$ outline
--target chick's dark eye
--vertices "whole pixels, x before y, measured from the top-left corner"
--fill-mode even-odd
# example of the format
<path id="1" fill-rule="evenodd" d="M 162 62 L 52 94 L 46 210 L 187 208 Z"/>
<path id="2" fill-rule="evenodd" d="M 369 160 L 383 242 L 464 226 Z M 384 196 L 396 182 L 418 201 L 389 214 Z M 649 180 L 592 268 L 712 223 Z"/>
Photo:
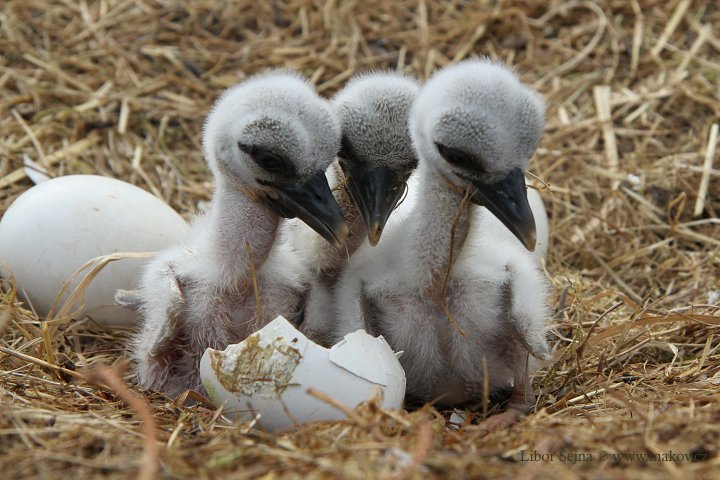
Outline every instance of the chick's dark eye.
<path id="1" fill-rule="evenodd" d="M 285 162 L 282 158 L 275 154 L 271 152 L 267 151 L 260 151 L 255 154 L 254 160 L 255 158 L 256 163 L 269 172 L 274 173 L 283 173 L 287 170 L 287 166 Z"/>
<path id="2" fill-rule="evenodd" d="M 478 169 L 477 161 L 476 163 L 472 157 L 472 156 L 460 150 L 446 146 L 437 142 L 436 145 L 441 156 L 449 163 L 461 169 Z"/>
<path id="3" fill-rule="evenodd" d="M 265 170 L 271 173 L 283 174 L 287 172 L 290 167 L 284 159 L 273 152 L 260 147 L 246 145 L 238 142 L 239 149 L 251 156 L 258 165 Z"/>

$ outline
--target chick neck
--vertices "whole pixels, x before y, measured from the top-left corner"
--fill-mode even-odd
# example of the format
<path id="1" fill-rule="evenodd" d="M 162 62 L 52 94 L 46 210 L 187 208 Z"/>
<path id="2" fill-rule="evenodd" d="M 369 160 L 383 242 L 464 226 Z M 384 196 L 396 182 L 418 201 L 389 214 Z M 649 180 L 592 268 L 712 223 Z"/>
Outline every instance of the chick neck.
<path id="1" fill-rule="evenodd" d="M 217 267 L 217 279 L 210 279 L 228 287 L 238 283 L 245 284 L 251 273 L 251 259 L 256 272 L 264 264 L 274 244 L 279 223 L 279 216 L 263 205 L 256 193 L 244 186 L 230 182 L 221 175 L 216 178 L 215 190 L 207 217 L 209 224 L 204 231 L 204 256 Z"/>
<path id="2" fill-rule="evenodd" d="M 409 222 L 410 228 L 405 240 L 408 248 L 404 249 L 407 255 L 411 255 L 409 262 L 413 265 L 422 289 L 432 298 L 440 298 L 448 275 L 454 262 L 458 257 L 470 229 L 471 207 L 462 186 L 456 184 L 440 172 L 421 163 L 418 173 L 420 186 L 415 207 L 410 215 Z"/>

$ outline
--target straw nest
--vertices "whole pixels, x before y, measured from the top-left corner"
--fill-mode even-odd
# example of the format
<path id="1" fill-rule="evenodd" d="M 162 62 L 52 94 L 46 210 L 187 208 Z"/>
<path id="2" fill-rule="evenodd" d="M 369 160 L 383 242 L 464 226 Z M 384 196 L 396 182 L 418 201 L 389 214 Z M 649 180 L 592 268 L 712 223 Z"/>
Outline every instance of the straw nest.
<path id="1" fill-rule="evenodd" d="M 4 478 L 140 477 L 239 478 L 473 478 L 489 476 L 632 478 L 712 476 L 720 463 L 720 315 L 718 304 L 720 181 L 715 149 L 720 102 L 720 9 L 712 2 L 636 0 L 517 2 L 300 0 L 217 2 L 10 0 L 0 5 L 0 212 L 32 184 L 20 170 L 24 153 L 57 175 L 91 173 L 121 178 L 157 194 L 188 218 L 211 193 L 210 176 L 201 158 L 201 122 L 217 93 L 255 71 L 281 66 L 305 73 L 323 95 L 330 95 L 356 72 L 376 68 L 398 69 L 424 78 L 442 66 L 473 55 L 485 55 L 512 63 L 525 81 L 547 97 L 548 121 L 542 145 L 530 164 L 551 216 L 552 238 L 546 268 L 555 290 L 550 302 L 557 313 L 551 339 L 557 356 L 533 378 L 538 397 L 536 412 L 508 431 L 486 433 L 468 418 L 460 429 L 448 429 L 444 415 L 429 406 L 410 413 L 384 412 L 372 403 L 360 408 L 347 421 L 308 425 L 273 437 L 247 425 L 230 425 L 207 404 L 192 405 L 135 388 L 123 369 L 125 333 L 98 329 L 90 321 L 59 318 L 49 325 L 13 298 L 13 284 L 4 281 L 0 314 L 0 463 Z"/>

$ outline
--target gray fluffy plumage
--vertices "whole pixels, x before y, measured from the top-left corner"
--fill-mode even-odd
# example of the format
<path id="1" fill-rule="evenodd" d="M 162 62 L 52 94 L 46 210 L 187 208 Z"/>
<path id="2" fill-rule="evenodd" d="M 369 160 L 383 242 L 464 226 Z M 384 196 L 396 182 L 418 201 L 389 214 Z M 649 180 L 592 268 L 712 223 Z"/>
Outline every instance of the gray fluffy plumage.
<path id="1" fill-rule="evenodd" d="M 293 181 L 301 185 L 319 171 L 324 171 L 333 159 L 340 145 L 340 128 L 335 114 L 328 102 L 320 98 L 305 80 L 292 73 L 276 72 L 253 77 L 229 89 L 217 100 L 205 124 L 203 141 L 205 156 L 215 180 L 215 190 L 209 211 L 192 222 L 192 235 L 186 243 L 162 252 L 147 265 L 141 279 L 139 293 L 143 322 L 130 347 L 140 385 L 174 395 L 190 388 L 201 390 L 198 370 L 200 357 L 206 348 L 224 349 L 228 344 L 239 342 L 280 313 L 292 320 L 300 314 L 310 281 L 296 256 L 277 232 L 281 217 L 263 202 L 263 198 L 278 195 L 267 182 L 288 181 L 288 176 L 274 173 L 259 166 L 240 145 L 262 146 L 282 155 L 291 165 Z M 259 319 L 251 279 L 251 264 L 248 247 L 257 273 L 263 316 Z"/>
<path id="2" fill-rule="evenodd" d="M 333 98 L 332 103 L 341 125 L 344 148 L 351 148 L 353 152 L 346 152 L 345 172 L 337 160 L 329 167 L 328 174 L 330 184 L 335 186 L 335 197 L 348 223 L 350 234 L 344 249 L 332 249 L 314 232 L 301 222 L 294 220 L 287 223 L 291 242 L 314 277 L 305 307 L 305 319 L 301 328 L 308 336 L 321 343 L 328 345 L 328 334 L 334 326 L 335 297 L 334 286 L 350 258 L 361 245 L 367 245 L 367 232 L 357 207 L 347 190 L 342 184 L 350 174 L 360 176 L 375 168 L 386 167 L 406 179 L 417 166 L 417 158 L 408 129 L 410 108 L 420 89 L 416 79 L 390 72 L 372 72 L 356 76 Z M 393 188 L 404 188 L 399 184 Z"/>
<path id="3" fill-rule="evenodd" d="M 476 205 L 460 208 L 470 179 L 492 182 L 516 168 L 525 169 L 538 144 L 544 124 L 543 99 L 520 83 L 513 71 L 487 60 L 471 60 L 443 69 L 430 79 L 411 108 L 410 132 L 420 161 L 414 180 L 415 190 L 411 204 L 403 205 L 404 212 L 391 220 L 376 249 L 363 248 L 354 256 L 338 288 L 338 320 L 333 338 L 337 340 L 349 332 L 363 327 L 375 335 L 382 334 L 396 351 L 405 351 L 400 360 L 406 372 L 409 398 L 452 406 L 480 400 L 486 371 L 491 393 L 513 384 L 516 392 L 511 400 L 519 410 L 533 401 L 528 380 L 528 353 L 543 360 L 550 353 L 545 336 L 549 315 L 546 303 L 549 284 L 537 267 L 537 260 L 504 230 L 498 221 L 487 222 L 489 211 Z M 474 154 L 474 161 L 460 166 L 449 163 L 438 151 L 438 143 Z M 451 314 L 465 335 L 453 326 L 443 307 L 443 295 Z M 451 240 L 454 253 L 446 290 L 442 290 L 450 263 Z"/>

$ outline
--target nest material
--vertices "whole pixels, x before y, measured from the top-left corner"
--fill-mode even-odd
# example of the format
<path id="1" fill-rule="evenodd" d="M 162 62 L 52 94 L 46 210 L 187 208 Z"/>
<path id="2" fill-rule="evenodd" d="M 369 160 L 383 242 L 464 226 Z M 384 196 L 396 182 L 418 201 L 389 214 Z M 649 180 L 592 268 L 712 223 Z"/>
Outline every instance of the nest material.
<path id="1" fill-rule="evenodd" d="M 376 478 L 579 477 L 595 472 L 598 478 L 714 476 L 720 463 L 719 245 L 720 173 L 715 151 L 720 103 L 720 9 L 713 2 L 634 0 L 548 2 L 520 1 L 326 1 L 214 2 L 11 0 L 0 4 L 0 212 L 32 184 L 20 170 L 24 153 L 57 175 L 93 173 L 122 179 L 148 189 L 188 217 L 211 193 L 211 177 L 201 157 L 201 123 L 217 93 L 246 76 L 266 68 L 287 67 L 306 73 L 322 94 L 331 95 L 354 73 L 369 69 L 395 69 L 425 78 L 439 67 L 478 54 L 512 63 L 523 79 L 546 96 L 548 121 L 542 144 L 530 165 L 550 212 L 552 236 L 546 268 L 556 290 L 551 303 L 558 313 L 551 337 L 557 357 L 536 374 L 537 412 L 509 430 L 489 434 L 470 422 L 458 430 L 448 429 L 443 415 L 429 406 L 410 413 L 385 412 L 372 403 L 354 412 L 346 421 L 303 426 L 295 432 L 271 436 L 246 425 L 229 425 L 208 405 L 189 406 L 146 391 L 124 389 L 117 369 L 88 370 L 100 364 L 123 365 L 125 335 L 64 317 L 49 325 L 14 300 L 11 282 L 3 284 L 0 317 L 0 461 L 4 478 L 69 478 L 153 476 L 200 478 Z"/>

